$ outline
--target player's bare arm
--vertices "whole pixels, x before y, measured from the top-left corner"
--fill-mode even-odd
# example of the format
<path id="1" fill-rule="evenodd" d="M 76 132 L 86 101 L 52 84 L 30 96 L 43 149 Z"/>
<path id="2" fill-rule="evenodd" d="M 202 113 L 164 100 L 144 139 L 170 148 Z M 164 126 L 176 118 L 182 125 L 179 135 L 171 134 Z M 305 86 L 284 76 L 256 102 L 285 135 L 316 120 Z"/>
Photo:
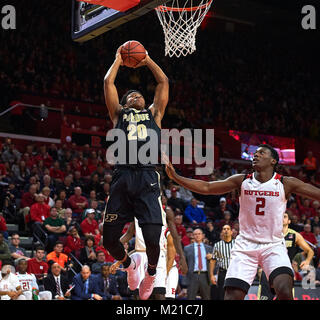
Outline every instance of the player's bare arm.
<path id="1" fill-rule="evenodd" d="M 188 267 L 186 261 L 183 249 L 182 250 L 181 239 L 177 231 L 176 226 L 174 222 L 174 214 L 171 208 L 167 207 L 169 208 L 166 208 L 166 218 L 169 230 L 173 240 L 176 251 L 180 257 L 179 263 L 180 267 L 180 269 L 183 275 L 186 275 L 188 271 Z"/>
<path id="2" fill-rule="evenodd" d="M 294 177 L 284 177 L 283 182 L 284 183 L 284 187 L 287 200 L 289 197 L 290 193 L 293 193 L 301 196 L 310 198 L 311 199 L 320 201 L 320 189 L 310 184 L 304 182 Z"/>
<path id="3" fill-rule="evenodd" d="M 118 120 L 118 116 L 122 108 L 122 107 L 119 102 L 119 98 L 118 94 L 117 89 L 114 82 L 118 72 L 119 68 L 123 63 L 119 48 L 116 54 L 116 57 L 113 63 L 106 74 L 104 80 L 104 92 L 105 100 L 108 110 L 110 118 L 113 123 L 114 127 L 115 126 Z"/>
<path id="4" fill-rule="evenodd" d="M 120 242 L 123 244 L 130 241 L 133 237 L 135 233 L 135 226 L 134 222 L 131 222 L 125 234 L 122 235 L 120 239 Z"/>
<path id="5" fill-rule="evenodd" d="M 161 128 L 161 121 L 164 115 L 166 107 L 168 103 L 169 95 L 169 82 L 167 77 L 163 71 L 157 63 L 151 59 L 147 53 L 146 57 L 138 66 L 142 65 L 146 65 L 150 70 L 153 74 L 157 82 L 157 85 L 155 91 L 154 99 L 152 104 L 149 109 L 150 109 L 157 125 Z"/>
<path id="6" fill-rule="evenodd" d="M 174 245 L 173 238 L 171 234 L 169 234 L 167 238 L 167 274 L 169 273 L 171 268 L 172 268 L 175 258 L 176 254 L 176 250 Z"/>
<path id="7" fill-rule="evenodd" d="M 166 172 L 170 179 L 174 180 L 177 183 L 185 188 L 197 193 L 201 194 L 210 195 L 215 195 L 224 194 L 240 188 L 242 182 L 244 178 L 244 174 L 237 174 L 230 177 L 224 180 L 219 181 L 215 181 L 209 182 L 201 180 L 186 178 L 181 176 L 177 174 L 174 168 L 170 162 L 166 162 Z"/>
<path id="8" fill-rule="evenodd" d="M 300 264 L 300 268 L 307 268 L 310 264 L 312 260 L 314 255 L 314 251 L 313 250 L 304 239 L 301 234 L 297 233 L 296 234 L 296 243 L 306 254 L 306 259 Z"/>

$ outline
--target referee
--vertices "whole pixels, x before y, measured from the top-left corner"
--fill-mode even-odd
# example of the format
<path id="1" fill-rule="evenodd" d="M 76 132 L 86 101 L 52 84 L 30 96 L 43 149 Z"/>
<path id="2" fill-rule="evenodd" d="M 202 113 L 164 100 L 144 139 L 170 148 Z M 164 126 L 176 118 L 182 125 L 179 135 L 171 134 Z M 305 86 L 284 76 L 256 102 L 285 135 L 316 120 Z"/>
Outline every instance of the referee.
<path id="1" fill-rule="evenodd" d="M 217 285 L 218 293 L 218 300 L 224 300 L 224 282 L 226 274 L 230 261 L 231 250 L 235 242 L 232 238 L 232 231 L 230 225 L 224 225 L 222 229 L 222 238 L 219 242 L 215 243 L 213 250 L 212 258 L 210 261 L 209 269 L 210 275 L 210 279 L 213 285 Z M 214 272 L 216 264 L 218 262 L 218 282 L 216 279 Z"/>

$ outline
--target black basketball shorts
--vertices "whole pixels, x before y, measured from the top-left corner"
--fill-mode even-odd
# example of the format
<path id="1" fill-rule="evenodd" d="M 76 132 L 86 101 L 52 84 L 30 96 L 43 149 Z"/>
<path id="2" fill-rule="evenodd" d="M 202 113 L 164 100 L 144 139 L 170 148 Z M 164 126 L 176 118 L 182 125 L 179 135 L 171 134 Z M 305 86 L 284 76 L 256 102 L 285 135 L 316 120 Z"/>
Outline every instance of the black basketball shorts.
<path id="1" fill-rule="evenodd" d="M 140 226 L 147 224 L 155 224 L 164 225 L 164 217 L 160 194 L 160 174 L 154 169 L 139 168 L 135 169 L 129 168 L 121 168 L 114 171 L 112 181 L 110 187 L 110 194 L 107 202 L 104 222 L 106 226 L 115 226 L 133 221 L 135 216 L 137 218 Z"/>

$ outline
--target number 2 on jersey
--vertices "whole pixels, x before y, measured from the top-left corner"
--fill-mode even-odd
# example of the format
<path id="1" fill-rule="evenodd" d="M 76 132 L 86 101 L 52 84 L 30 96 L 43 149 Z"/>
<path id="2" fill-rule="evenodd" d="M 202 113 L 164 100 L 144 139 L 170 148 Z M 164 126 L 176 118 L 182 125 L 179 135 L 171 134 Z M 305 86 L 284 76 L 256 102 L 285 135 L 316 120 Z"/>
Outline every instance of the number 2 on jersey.
<path id="1" fill-rule="evenodd" d="M 259 210 L 265 208 L 265 198 L 258 198 L 260 197 L 256 198 L 256 203 L 257 201 L 256 208 L 256 215 L 264 215 L 265 211 L 263 211 Z"/>

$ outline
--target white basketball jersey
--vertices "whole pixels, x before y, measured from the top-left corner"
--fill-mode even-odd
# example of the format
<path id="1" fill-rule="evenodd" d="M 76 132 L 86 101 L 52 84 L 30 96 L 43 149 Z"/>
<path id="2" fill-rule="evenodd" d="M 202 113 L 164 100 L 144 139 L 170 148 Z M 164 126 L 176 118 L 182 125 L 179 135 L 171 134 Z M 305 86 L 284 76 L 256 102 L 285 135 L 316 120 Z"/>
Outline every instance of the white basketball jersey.
<path id="1" fill-rule="evenodd" d="M 241 194 L 239 198 L 240 205 L 239 222 L 240 235 L 247 239 L 255 242 L 268 243 L 277 242 L 283 239 L 283 235 L 282 231 L 283 225 L 283 215 L 286 209 L 287 200 L 286 200 L 284 188 L 280 174 L 274 173 L 273 177 L 266 182 L 262 183 L 255 179 L 254 174 L 247 175 L 246 179 L 242 182 L 241 189 Z"/>
<path id="2" fill-rule="evenodd" d="M 38 289 L 38 287 L 36 279 L 34 274 L 30 274 L 28 273 L 22 274 L 17 272 L 16 275 L 18 277 L 22 291 L 32 291 L 32 288 L 34 288 Z"/>
<path id="3" fill-rule="evenodd" d="M 143 237 L 142 230 L 140 227 L 136 218 L 134 218 L 135 226 L 135 250 L 138 251 L 145 251 L 146 249 L 145 242 Z M 162 229 L 160 239 L 160 250 L 162 250 L 166 251 L 166 238 L 164 234 L 167 227 L 166 219 L 165 216 L 163 220 L 165 223 L 162 227 Z M 163 209 L 163 213 L 165 214 L 165 212 Z"/>

